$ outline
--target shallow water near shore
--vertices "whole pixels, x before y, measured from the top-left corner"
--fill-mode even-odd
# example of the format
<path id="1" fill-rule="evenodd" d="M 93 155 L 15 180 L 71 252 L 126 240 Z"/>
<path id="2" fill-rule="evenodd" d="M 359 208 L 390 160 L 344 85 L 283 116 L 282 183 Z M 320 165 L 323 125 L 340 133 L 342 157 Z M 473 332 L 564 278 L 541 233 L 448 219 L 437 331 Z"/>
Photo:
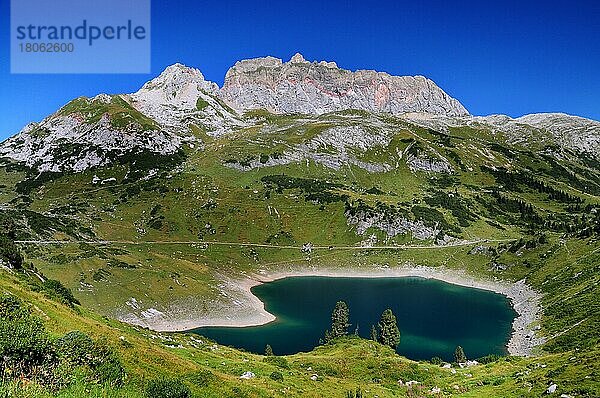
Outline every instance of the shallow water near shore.
<path id="1" fill-rule="evenodd" d="M 357 327 L 360 336 L 368 337 L 372 325 L 377 323 L 384 309 L 391 308 L 396 316 L 401 333 L 401 342 L 397 349 L 398 353 L 414 360 L 430 359 L 435 356 L 451 361 L 456 345 L 462 345 L 469 358 L 476 358 L 490 354 L 506 355 L 506 344 L 511 337 L 512 323 L 517 314 L 510 305 L 510 300 L 503 295 L 489 291 L 456 285 L 436 280 L 412 277 L 371 278 L 312 277 L 290 277 L 252 287 L 252 293 L 265 303 L 265 309 L 278 318 L 274 321 L 265 325 L 248 327 L 204 327 L 193 330 L 222 344 L 242 348 L 255 353 L 264 353 L 265 344 L 271 344 L 276 355 L 284 355 L 310 350 L 316 346 L 330 324 L 331 311 L 338 300 L 346 300 L 350 309 L 350 332 L 354 333 Z"/>

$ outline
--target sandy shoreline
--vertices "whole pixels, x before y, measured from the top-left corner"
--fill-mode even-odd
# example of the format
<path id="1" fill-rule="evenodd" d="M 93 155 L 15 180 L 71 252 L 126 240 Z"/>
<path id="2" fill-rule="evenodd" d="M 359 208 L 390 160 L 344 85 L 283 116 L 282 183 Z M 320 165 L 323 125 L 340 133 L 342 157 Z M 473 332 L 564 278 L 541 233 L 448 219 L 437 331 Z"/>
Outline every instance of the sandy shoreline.
<path id="1" fill-rule="evenodd" d="M 487 290 L 502 294 L 509 298 L 515 311 L 518 315 L 513 322 L 513 333 L 507 345 L 508 352 L 512 355 L 525 356 L 532 355 L 534 348 L 543 343 L 543 339 L 536 336 L 535 331 L 541 316 L 540 295 L 522 281 L 514 283 L 476 278 L 463 271 L 438 267 L 409 266 L 392 268 L 380 267 L 353 269 L 312 268 L 302 269 L 293 267 L 283 271 L 269 271 L 265 270 L 236 279 L 225 280 L 220 286 L 222 294 L 230 304 L 212 303 L 215 307 L 209 313 L 193 315 L 193 311 L 182 311 L 183 303 L 178 303 L 162 314 L 151 319 L 121 319 L 121 320 L 160 331 L 184 331 L 206 326 L 222 326 L 241 327 L 261 325 L 271 322 L 276 318 L 266 311 L 263 303 L 251 291 L 252 287 L 268 282 L 289 277 L 312 276 L 335 277 L 363 277 L 367 278 L 388 277 L 419 277 L 438 280 L 457 285 Z M 190 302 L 186 305 L 188 309 L 194 304 Z"/>

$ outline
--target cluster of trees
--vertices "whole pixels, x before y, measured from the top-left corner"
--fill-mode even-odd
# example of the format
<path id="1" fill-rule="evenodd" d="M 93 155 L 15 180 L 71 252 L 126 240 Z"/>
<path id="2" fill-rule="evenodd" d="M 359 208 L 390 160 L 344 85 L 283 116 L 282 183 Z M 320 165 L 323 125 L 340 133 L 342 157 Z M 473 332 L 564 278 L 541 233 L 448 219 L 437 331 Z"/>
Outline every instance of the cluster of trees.
<path id="1" fill-rule="evenodd" d="M 581 197 L 573 195 L 549 185 L 542 181 L 534 177 L 531 173 L 515 172 L 510 172 L 502 168 L 495 170 L 484 166 L 482 169 L 487 172 L 493 175 L 498 183 L 503 185 L 504 189 L 516 192 L 521 192 L 521 187 L 527 187 L 541 193 L 547 194 L 549 199 L 565 203 L 583 203 L 583 199 Z"/>
<path id="2" fill-rule="evenodd" d="M 23 257 L 18 248 L 10 237 L 4 234 L 0 234 L 0 260 L 5 263 L 11 268 L 16 269 L 21 269 L 23 264 Z"/>
<path id="3" fill-rule="evenodd" d="M 521 192 L 532 190 L 546 195 L 550 200 L 567 204 L 565 214 L 549 212 L 547 214 L 539 213 L 531 203 L 519 198 L 513 198 L 501 193 L 495 188 L 491 194 L 496 202 L 492 204 L 486 203 L 481 197 L 477 197 L 478 201 L 488 207 L 492 215 L 506 213 L 519 213 L 519 218 L 513 218 L 511 222 L 520 223 L 533 231 L 541 228 L 558 232 L 563 232 L 584 238 L 600 234 L 600 216 L 595 205 L 586 205 L 581 197 L 557 188 L 524 172 L 510 172 L 505 169 L 493 169 L 482 166 L 482 171 L 488 172 L 494 176 L 498 184 L 502 185 L 503 191 Z M 561 170 L 567 176 L 575 180 L 569 183 L 577 188 L 586 191 L 585 186 L 580 187 L 574 182 L 581 183 L 561 166 L 557 164 L 552 164 L 557 170 Z"/>
<path id="4" fill-rule="evenodd" d="M 275 191 L 280 194 L 286 189 L 299 189 L 305 196 L 305 200 L 311 202 L 326 204 L 340 201 L 345 202 L 350 196 L 334 192 L 343 187 L 341 184 L 333 183 L 318 179 L 297 178 L 285 175 L 268 175 L 261 178 L 266 189 Z"/>
<path id="5" fill-rule="evenodd" d="M 477 216 L 469 210 L 469 204 L 461 197 L 457 191 L 453 192 L 451 195 L 443 191 L 433 191 L 433 194 L 430 196 L 423 199 L 429 206 L 436 207 L 441 207 L 451 211 L 452 215 L 457 219 L 460 226 L 463 227 L 468 227 L 471 221 L 476 220 Z"/>
<path id="6" fill-rule="evenodd" d="M 5 263 L 11 268 L 20 269 L 23 264 L 23 257 L 18 248 L 14 242 L 16 235 L 14 223 L 10 219 L 4 218 L 0 221 L 0 260 Z"/>
<path id="7" fill-rule="evenodd" d="M 507 196 L 500 194 L 497 190 L 493 190 L 492 195 L 502 210 L 514 213 L 520 213 L 522 218 L 526 220 L 532 219 L 536 214 L 533 205 L 524 201 L 520 199 L 514 199 Z"/>
<path id="8" fill-rule="evenodd" d="M 400 331 L 398 327 L 397 320 L 392 310 L 388 308 L 384 310 L 377 325 L 372 325 L 370 332 L 370 339 L 378 342 L 395 350 L 400 342 Z M 349 335 L 350 322 L 349 324 L 350 314 L 349 307 L 345 301 L 338 301 L 333 310 L 331 316 L 331 328 L 325 331 L 324 343 L 328 343 L 337 338 Z M 468 361 L 462 346 L 457 346 L 454 352 L 454 361 L 457 363 L 464 363 Z M 267 344 L 265 352 L 266 356 L 272 356 L 273 352 L 271 346 Z M 355 335 L 358 335 L 358 326 L 355 330 Z M 356 396 L 360 396 L 357 391 Z"/>
<path id="9" fill-rule="evenodd" d="M 526 226 L 532 231 L 536 231 L 542 228 L 553 231 L 562 232 L 585 238 L 595 235 L 600 234 L 600 213 L 596 207 L 588 205 L 584 207 L 577 203 L 571 205 L 567 207 L 568 214 L 549 213 L 543 216 L 539 214 L 531 203 L 528 203 L 521 199 L 516 199 L 508 197 L 495 190 L 491 195 L 496 201 L 498 209 L 505 212 L 514 213 L 518 213 L 521 217 L 517 220 L 513 220 Z M 478 201 L 482 202 L 480 196 Z M 572 214 L 580 212 L 580 214 Z"/>
<path id="10" fill-rule="evenodd" d="M 371 330 L 370 338 L 394 349 L 400 344 L 400 331 L 397 324 L 397 320 L 391 309 L 388 308 L 383 312 L 377 325 L 372 325 Z M 331 329 L 325 332 L 324 342 L 327 343 L 336 338 L 345 336 L 349 334 L 349 328 L 351 325 L 349 322 L 350 313 L 347 303 L 343 301 L 338 301 L 333 309 L 331 317 Z M 355 330 L 355 334 L 358 335 L 358 326 Z"/>

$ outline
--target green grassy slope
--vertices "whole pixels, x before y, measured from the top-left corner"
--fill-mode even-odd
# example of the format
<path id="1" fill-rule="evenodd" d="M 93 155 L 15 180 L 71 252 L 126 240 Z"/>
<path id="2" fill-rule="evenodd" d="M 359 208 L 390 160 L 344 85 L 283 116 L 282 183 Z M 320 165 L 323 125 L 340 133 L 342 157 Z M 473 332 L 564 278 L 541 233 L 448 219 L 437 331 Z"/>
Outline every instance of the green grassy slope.
<path id="1" fill-rule="evenodd" d="M 70 287 L 82 304 L 84 313 L 49 315 L 48 328 L 59 334 L 79 327 L 96 336 L 126 333 L 138 350 L 119 349 L 137 381 L 161 373 L 192 372 L 215 355 L 213 371 L 226 381 L 198 391 L 230 394 L 238 387 L 252 395 L 277 395 L 288 386 L 292 395 L 315 390 L 314 384 L 299 363 L 287 384 L 278 385 L 267 377 L 277 368 L 263 363 L 261 357 L 223 348 L 217 353 L 191 348 L 178 352 L 151 343 L 146 332 L 103 320 L 93 313 L 114 317 L 128 307 L 124 303 L 132 297 L 145 297 L 155 308 L 164 309 L 171 303 L 181 303 L 193 296 L 207 303 L 220 298 L 219 284 L 223 277 L 237 278 L 263 270 L 276 271 L 291 267 L 364 267 L 411 264 L 464 269 L 476 275 L 512 281 L 523 279 L 543 294 L 544 315 L 538 332 L 547 338 L 542 357 L 529 360 L 512 358 L 469 370 L 473 377 L 450 373 L 430 364 L 416 364 L 389 354 L 384 359 L 371 354 L 373 343 L 351 340 L 288 358 L 287 362 L 326 363 L 335 368 L 316 388 L 323 395 L 345 396 L 345 389 L 363 388 L 381 396 L 407 392 L 396 380 L 416 379 L 426 384 L 428 391 L 437 386 L 447 394 L 511 396 L 539 396 L 551 381 L 558 383 L 560 392 L 591 396 L 597 395 L 597 368 L 592 359 L 599 354 L 598 231 L 599 178 L 597 161 L 563 149 L 559 161 L 543 143 L 510 144 L 503 134 L 472 127 L 452 127 L 449 135 L 395 118 L 349 111 L 315 117 L 278 116 L 256 111 L 245 116 L 255 124 L 219 138 L 203 136 L 204 148 L 186 148 L 183 157 L 165 165 L 150 159 L 125 160 L 113 166 L 75 174 L 40 176 L 6 161 L 0 169 L 0 219 L 22 242 L 26 263 Z M 437 230 L 436 235 L 420 241 L 414 233 L 390 235 L 374 224 L 359 236 L 350 216 L 378 217 L 382 225 L 401 219 Z M 365 149 L 347 147 L 341 150 L 336 141 L 323 140 L 323 134 L 336 125 L 390 137 Z M 410 170 L 408 159 L 412 156 L 432 160 L 445 158 L 455 172 L 450 174 Z M 489 240 L 464 246 L 428 248 L 445 235 L 460 241 Z M 256 364 L 259 377 L 247 383 L 237 379 L 245 363 Z M 5 288 L 15 290 L 30 303 L 52 303 L 6 281 Z M 227 372 L 218 369 L 223 354 L 238 365 Z M 365 164 L 390 166 L 386 171 L 374 173 L 365 170 Z M 371 245 L 401 247 L 381 249 L 357 248 L 372 236 Z M 307 241 L 318 247 L 309 256 L 299 250 Z M 345 160 L 336 169 L 323 165 L 343 156 Z M 289 154 L 302 154 L 309 146 L 311 155 L 287 161 Z M 471 254 L 475 245 L 488 247 L 486 254 Z M 94 177 L 117 180 L 103 184 L 93 182 Z M 115 113 L 127 111 L 121 103 L 114 103 Z M 415 376 L 397 368 L 414 369 Z M 148 358 L 140 359 L 138 352 L 148 353 Z"/>

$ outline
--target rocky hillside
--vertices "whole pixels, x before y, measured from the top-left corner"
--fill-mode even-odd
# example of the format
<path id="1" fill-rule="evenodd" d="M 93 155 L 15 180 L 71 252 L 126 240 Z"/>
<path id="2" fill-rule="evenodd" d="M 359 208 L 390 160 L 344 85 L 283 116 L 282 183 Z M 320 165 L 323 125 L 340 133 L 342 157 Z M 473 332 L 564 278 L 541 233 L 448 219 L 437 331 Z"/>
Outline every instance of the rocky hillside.
<path id="1" fill-rule="evenodd" d="M 502 143 L 530 145 L 555 157 L 577 157 L 576 151 L 595 159 L 600 152 L 600 123 L 582 118 L 561 114 L 534 114 L 515 119 L 500 115 L 474 117 L 457 101 L 424 76 L 395 76 L 373 71 L 349 71 L 338 68 L 334 62 L 309 62 L 297 53 L 288 63 L 272 57 L 239 61 L 227 72 L 223 88 L 206 80 L 199 70 L 178 64 L 170 66 L 135 93 L 116 95 L 101 94 L 93 98 L 82 97 L 72 101 L 39 123 L 31 123 L 15 136 L 0 144 L 0 156 L 13 159 L 36 171 L 47 172 L 81 171 L 111 164 L 129 162 L 140 154 L 154 156 L 169 164 L 186 149 L 200 149 L 212 138 L 235 134 L 253 126 L 269 130 L 273 127 L 259 127 L 266 122 L 260 115 L 261 111 L 274 114 L 316 116 L 341 111 L 395 116 L 414 124 L 450 135 L 450 129 L 471 128 L 494 132 Z M 387 172 L 395 165 L 366 163 L 352 154 L 357 150 L 363 152 L 374 146 L 387 145 L 394 134 L 394 127 L 384 128 L 376 121 L 372 128 L 357 126 L 327 130 L 310 141 L 299 144 L 284 153 L 282 157 L 258 164 L 242 165 L 242 169 L 311 159 L 335 168 L 348 164 L 353 164 L 373 172 Z M 442 155 L 423 156 L 407 152 L 405 159 L 413 170 L 430 170 L 451 173 L 453 168 Z M 317 148 L 332 147 L 335 153 L 326 156 Z M 373 117 L 364 117 L 365 122 Z"/>
<path id="2" fill-rule="evenodd" d="M 181 138 L 165 130 L 154 120 L 136 110 L 120 96 L 111 96 L 102 94 L 92 98 L 83 97 L 72 101 L 57 112 L 38 123 L 32 123 L 25 127 L 20 133 L 0 144 L 0 155 L 8 157 L 23 163 L 29 168 L 42 172 L 82 171 L 94 167 L 104 166 L 130 155 L 146 152 L 151 152 L 159 156 L 170 156 L 176 154 L 181 145 Z"/>

